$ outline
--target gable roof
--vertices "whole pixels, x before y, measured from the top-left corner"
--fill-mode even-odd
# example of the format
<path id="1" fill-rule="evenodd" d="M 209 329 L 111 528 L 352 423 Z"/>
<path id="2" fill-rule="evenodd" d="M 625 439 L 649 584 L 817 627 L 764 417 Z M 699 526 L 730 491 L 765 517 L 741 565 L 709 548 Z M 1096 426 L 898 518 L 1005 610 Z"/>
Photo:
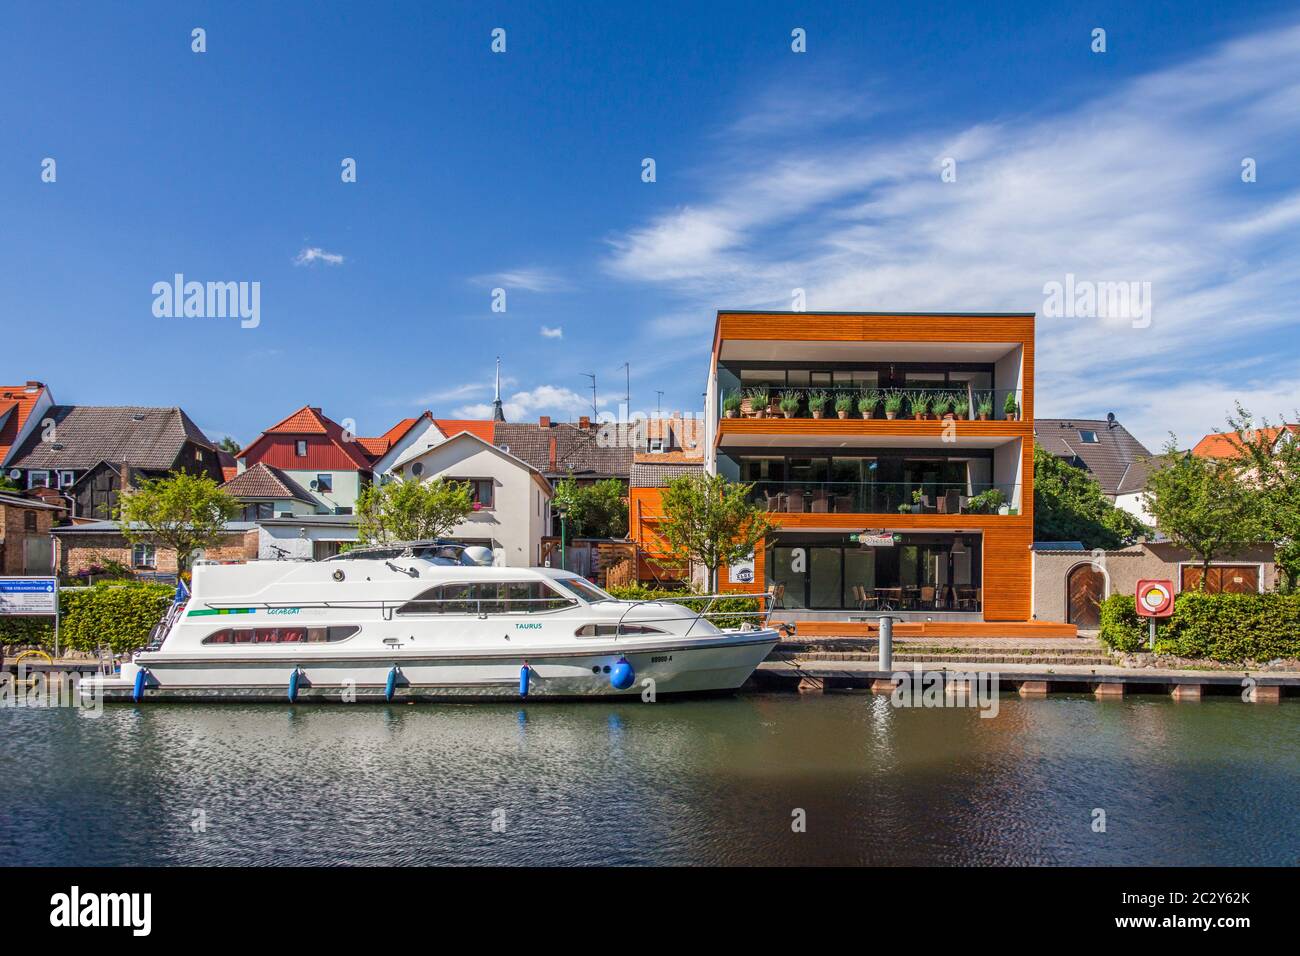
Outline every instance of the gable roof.
<path id="1" fill-rule="evenodd" d="M 1242 457 L 1242 450 L 1237 447 L 1237 437 L 1234 432 L 1214 433 L 1205 436 L 1192 448 L 1192 453 L 1198 457 L 1232 459 Z M 1253 433 L 1247 433 L 1247 438 L 1252 439 L 1257 436 L 1263 438 L 1272 444 L 1286 431 L 1292 434 L 1300 434 L 1300 425 L 1289 424 L 1282 426 L 1256 429 Z"/>
<path id="2" fill-rule="evenodd" d="M 295 499 L 314 505 L 318 503 L 308 492 L 281 469 L 259 462 L 249 467 L 243 472 L 228 480 L 220 487 L 229 494 L 239 499 Z"/>
<path id="3" fill-rule="evenodd" d="M 40 382 L 30 381 L 23 385 L 17 386 L 0 386 L 0 462 L 5 459 L 35 405 L 46 392 L 46 387 Z"/>
<path id="4" fill-rule="evenodd" d="M 467 431 L 460 431 L 438 444 L 425 449 L 404 460 L 403 467 L 424 457 L 439 454 L 456 443 L 473 442 L 520 466 L 529 472 L 532 477 L 549 495 L 553 490 L 542 472 L 527 461 L 513 454 L 501 447 L 485 440 L 473 432 Z"/>
<path id="5" fill-rule="evenodd" d="M 669 462 L 661 460 L 666 456 L 660 455 L 638 456 L 631 468 L 629 487 L 634 488 L 643 488 L 666 487 L 673 479 L 686 475 L 699 474 L 703 472 L 703 460 Z"/>
<path id="6" fill-rule="evenodd" d="M 331 445 L 354 467 L 359 470 L 369 471 L 373 462 L 372 458 L 358 440 L 345 441 L 342 426 L 325 416 L 320 407 L 304 406 L 262 432 L 260 436 L 240 452 L 238 457 L 247 461 L 249 456 L 258 453 L 272 436 L 325 436 Z"/>
<path id="7" fill-rule="evenodd" d="M 1052 455 L 1069 460 L 1085 469 L 1097 480 L 1105 494 L 1112 497 L 1118 493 L 1126 472 L 1136 461 L 1152 459 L 1152 453 L 1116 421 L 1079 419 L 1035 419 L 1034 433 L 1037 443 Z M 1098 440 L 1094 443 L 1084 443 L 1080 437 L 1080 431 L 1094 432 Z"/>
<path id="8" fill-rule="evenodd" d="M 104 461 L 120 463 L 147 470 L 166 470 L 174 464 L 187 440 L 209 449 L 215 448 L 197 425 L 179 407 L 99 406 L 56 406 L 51 407 L 47 414 L 54 421 L 52 441 L 43 441 L 39 431 L 29 436 L 10 462 L 13 466 L 26 469 L 89 469 Z"/>
<path id="9" fill-rule="evenodd" d="M 549 478 L 575 477 L 596 478 L 615 477 L 625 479 L 629 478 L 633 457 L 633 449 L 624 445 L 604 446 L 598 440 L 598 429 L 565 423 L 552 423 L 545 427 L 535 424 L 515 424 L 497 422 L 494 431 L 494 444 L 525 461 Z"/>

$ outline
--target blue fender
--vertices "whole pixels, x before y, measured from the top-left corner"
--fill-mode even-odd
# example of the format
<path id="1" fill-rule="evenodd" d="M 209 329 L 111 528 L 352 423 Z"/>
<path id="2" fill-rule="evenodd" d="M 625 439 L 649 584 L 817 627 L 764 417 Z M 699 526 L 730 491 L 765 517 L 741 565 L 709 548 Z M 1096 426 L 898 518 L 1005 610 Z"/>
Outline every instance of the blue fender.
<path id="1" fill-rule="evenodd" d="M 398 677 L 398 669 L 395 664 L 388 674 L 385 689 L 385 700 L 390 702 L 393 698 Z"/>
<path id="2" fill-rule="evenodd" d="M 289 703 L 294 703 L 298 694 L 300 675 L 300 671 L 296 666 L 289 678 L 287 694 Z"/>
<path id="3" fill-rule="evenodd" d="M 529 692 L 530 674 L 530 667 L 526 661 L 522 666 L 520 671 L 519 688 L 519 694 L 521 698 L 526 698 Z"/>
<path id="4" fill-rule="evenodd" d="M 631 687 L 635 680 L 635 673 L 631 664 L 625 658 L 620 657 L 619 661 L 615 664 L 610 673 L 610 683 L 616 690 L 625 690 Z"/>
<path id="5" fill-rule="evenodd" d="M 144 693 L 147 686 L 147 670 L 141 667 L 137 672 L 134 681 L 132 700 L 137 703 L 143 699 Z"/>

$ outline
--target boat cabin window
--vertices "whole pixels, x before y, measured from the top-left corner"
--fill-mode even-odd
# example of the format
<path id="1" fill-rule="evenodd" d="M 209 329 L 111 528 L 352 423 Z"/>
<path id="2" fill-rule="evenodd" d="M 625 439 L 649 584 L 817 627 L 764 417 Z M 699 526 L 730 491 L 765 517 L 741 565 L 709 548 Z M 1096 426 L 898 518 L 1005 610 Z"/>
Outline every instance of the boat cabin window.
<path id="1" fill-rule="evenodd" d="M 430 588 L 396 610 L 399 615 L 448 613 L 453 614 L 493 614 L 536 613 L 571 606 L 575 601 L 556 592 L 541 581 L 497 582 L 449 583 Z"/>
<path id="2" fill-rule="evenodd" d="M 345 640 L 360 630 L 359 626 L 296 626 L 290 627 L 240 628 L 224 628 L 203 639 L 202 645 L 274 644 L 331 643 Z"/>
<path id="3" fill-rule="evenodd" d="M 597 603 L 605 601 L 615 601 L 616 599 L 585 579 L 578 577 L 552 578 L 554 584 L 576 595 L 589 603 Z"/>
<path id="4" fill-rule="evenodd" d="M 630 624 L 617 625 L 613 624 L 586 624 L 574 631 L 576 637 L 595 637 L 614 636 L 617 631 L 618 636 L 641 635 L 659 635 L 667 633 L 660 629 L 646 625 Z"/>

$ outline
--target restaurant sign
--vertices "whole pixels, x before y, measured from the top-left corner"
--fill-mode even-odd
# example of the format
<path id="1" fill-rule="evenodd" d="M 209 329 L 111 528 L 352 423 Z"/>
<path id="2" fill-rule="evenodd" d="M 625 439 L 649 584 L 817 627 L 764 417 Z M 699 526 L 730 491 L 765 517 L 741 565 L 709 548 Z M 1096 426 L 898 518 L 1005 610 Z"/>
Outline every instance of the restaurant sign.
<path id="1" fill-rule="evenodd" d="M 873 547 L 892 547 L 901 542 L 901 535 L 884 532 L 861 532 L 850 535 L 850 541 L 858 543 L 862 548 Z"/>

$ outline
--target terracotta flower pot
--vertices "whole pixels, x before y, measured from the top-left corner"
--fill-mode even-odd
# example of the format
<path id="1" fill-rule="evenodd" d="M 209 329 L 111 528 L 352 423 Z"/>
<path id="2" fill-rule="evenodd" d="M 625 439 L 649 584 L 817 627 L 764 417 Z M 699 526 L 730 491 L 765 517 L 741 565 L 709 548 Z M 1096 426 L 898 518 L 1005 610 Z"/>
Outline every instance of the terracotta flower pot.
<path id="1" fill-rule="evenodd" d="M 886 410 L 885 415 L 887 420 L 895 420 L 898 412 Z M 866 417 L 866 413 L 864 413 L 864 417 Z"/>
<path id="2" fill-rule="evenodd" d="M 737 417 L 737 413 L 735 409 L 724 409 L 724 417 L 730 419 Z"/>
<path id="3" fill-rule="evenodd" d="M 989 417 L 987 413 L 978 413 L 978 420 L 983 421 L 987 421 Z"/>
<path id="4" fill-rule="evenodd" d="M 837 410 L 837 415 L 839 419 L 843 420 L 848 419 L 849 415 L 849 411 L 845 410 Z"/>
<path id="5" fill-rule="evenodd" d="M 811 414 L 814 419 L 822 419 L 824 415 L 824 409 L 811 409 Z"/>
<path id="6" fill-rule="evenodd" d="M 782 412 L 785 418 L 790 419 L 794 418 L 796 414 L 796 411 L 782 410 Z"/>

